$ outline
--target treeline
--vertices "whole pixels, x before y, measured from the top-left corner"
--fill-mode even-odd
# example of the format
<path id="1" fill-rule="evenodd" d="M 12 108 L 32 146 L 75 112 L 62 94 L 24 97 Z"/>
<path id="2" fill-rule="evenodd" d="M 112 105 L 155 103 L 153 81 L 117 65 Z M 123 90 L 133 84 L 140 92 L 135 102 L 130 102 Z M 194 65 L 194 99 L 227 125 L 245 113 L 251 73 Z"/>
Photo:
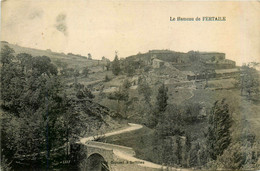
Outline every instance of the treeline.
<path id="1" fill-rule="evenodd" d="M 52 63 L 49 57 L 45 56 L 32 57 L 30 54 L 23 53 L 15 55 L 14 50 L 5 45 L 1 50 L 1 128 L 1 169 L 6 170 L 23 168 L 32 169 L 48 169 L 60 166 L 64 160 L 77 162 L 69 153 L 69 146 L 77 140 L 83 129 L 87 129 L 88 125 L 83 123 L 88 119 L 88 115 L 83 115 L 78 104 L 78 100 L 90 100 L 94 97 L 89 90 L 81 86 L 75 86 L 74 92 L 68 94 L 65 90 L 65 87 L 58 73 L 57 67 Z M 69 166 L 76 166 L 76 163 L 70 163 Z"/>

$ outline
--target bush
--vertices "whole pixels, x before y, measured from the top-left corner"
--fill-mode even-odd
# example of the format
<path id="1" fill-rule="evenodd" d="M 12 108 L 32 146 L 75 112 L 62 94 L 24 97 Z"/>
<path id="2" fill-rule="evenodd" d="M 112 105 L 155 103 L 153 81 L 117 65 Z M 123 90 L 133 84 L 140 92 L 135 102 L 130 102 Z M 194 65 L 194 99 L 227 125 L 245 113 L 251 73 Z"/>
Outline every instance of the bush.
<path id="1" fill-rule="evenodd" d="M 11 163 L 12 162 L 8 162 L 8 161 L 3 154 L 1 157 L 1 163 L 0 170 L 7 171 L 11 171 L 11 165 L 10 167 Z"/>
<path id="2" fill-rule="evenodd" d="M 200 119 L 200 112 L 202 108 L 202 106 L 198 103 L 188 103 L 190 104 L 186 104 L 184 107 L 185 112 L 183 113 L 184 115 L 182 117 L 185 122 L 189 124 L 192 124 L 197 123 Z"/>
<path id="3" fill-rule="evenodd" d="M 107 74 L 105 77 L 105 82 L 111 81 L 110 80 L 110 79 Z"/>
<path id="4" fill-rule="evenodd" d="M 230 146 L 224 151 L 223 155 L 218 157 L 217 162 L 218 167 L 221 168 L 236 170 L 237 169 L 241 169 L 245 163 L 246 161 L 246 157 L 243 153 L 241 146 L 239 143 L 237 143 L 235 144 Z"/>
<path id="5" fill-rule="evenodd" d="M 86 67 L 84 67 L 82 71 L 82 73 L 84 77 L 88 77 L 89 73 L 90 70 Z"/>
<path id="6" fill-rule="evenodd" d="M 145 66 L 144 68 L 144 72 L 149 72 L 151 69 L 151 67 L 149 66 Z"/>

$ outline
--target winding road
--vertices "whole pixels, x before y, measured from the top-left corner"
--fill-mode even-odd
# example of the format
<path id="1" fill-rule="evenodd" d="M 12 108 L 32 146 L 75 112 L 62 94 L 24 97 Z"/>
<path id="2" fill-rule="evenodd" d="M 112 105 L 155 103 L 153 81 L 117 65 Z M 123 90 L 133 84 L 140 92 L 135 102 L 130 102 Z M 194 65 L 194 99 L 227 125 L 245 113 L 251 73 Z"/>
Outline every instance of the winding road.
<path id="1" fill-rule="evenodd" d="M 162 165 L 156 164 L 151 162 L 136 158 L 133 154 L 125 153 L 125 152 L 118 149 L 114 149 L 113 151 L 116 156 L 120 158 L 125 160 L 134 162 L 138 162 L 138 165 L 145 167 L 157 169 L 170 169 L 177 170 L 188 171 L 189 169 L 178 168 L 168 167 Z M 143 126 L 138 124 L 130 123 L 128 123 L 129 127 L 128 127 L 110 132 L 99 136 L 94 137 L 94 136 L 83 138 L 80 139 L 80 143 L 85 144 L 89 141 L 94 141 L 96 138 L 101 137 L 107 137 L 111 136 L 128 132 L 137 130 L 143 128 Z"/>
<path id="2" fill-rule="evenodd" d="M 143 126 L 138 124 L 130 123 L 127 124 L 130 126 L 122 129 L 116 130 L 111 132 L 96 136 L 89 136 L 91 137 L 81 138 L 80 141 L 83 145 L 84 144 L 88 141 L 93 141 L 98 138 L 101 137 L 107 137 L 115 135 L 124 133 L 137 130 L 142 128 Z"/>

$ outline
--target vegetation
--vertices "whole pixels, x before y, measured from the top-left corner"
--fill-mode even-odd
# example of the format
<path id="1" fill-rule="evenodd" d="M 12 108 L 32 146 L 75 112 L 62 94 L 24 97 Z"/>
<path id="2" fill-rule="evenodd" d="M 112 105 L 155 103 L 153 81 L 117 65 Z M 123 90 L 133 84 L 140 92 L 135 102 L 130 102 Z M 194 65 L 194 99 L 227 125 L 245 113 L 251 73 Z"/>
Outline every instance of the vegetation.
<path id="1" fill-rule="evenodd" d="M 245 64 L 241 67 L 240 74 L 240 75 L 237 79 L 236 86 L 240 88 L 241 90 L 241 95 L 245 94 L 243 93 L 245 92 L 250 98 L 254 95 L 258 95 L 259 94 L 259 90 L 260 80 L 258 71 L 254 68 L 258 65 L 260 65 L 257 63 L 248 63 L 250 64 Z"/>
<path id="2" fill-rule="evenodd" d="M 4 46 L 1 51 L 1 93 L 2 97 L 1 110 L 1 145 L 2 149 L 1 156 L 1 169 L 16 169 L 21 167 L 29 169 L 44 169 L 42 168 L 51 169 L 58 166 L 61 167 L 62 160 L 76 161 L 70 153 L 69 146 L 77 141 L 79 137 L 87 133 L 83 130 L 89 130 L 91 124 L 101 125 L 103 121 L 100 113 L 96 111 L 97 106 L 92 101 L 94 95 L 84 85 L 77 83 L 74 84 L 74 88 L 69 92 L 63 82 L 63 78 L 66 74 L 58 75 L 58 69 L 51 61 L 49 57 L 43 56 L 32 57 L 30 54 L 22 53 L 15 55 L 15 51 L 8 46 Z M 77 69 L 72 71 L 69 77 L 78 77 L 79 73 Z M 90 116 L 95 119 L 90 122 Z"/>
<path id="3" fill-rule="evenodd" d="M 167 104 L 168 97 L 167 93 L 168 91 L 168 89 L 163 83 L 158 90 L 157 101 L 157 105 L 159 113 L 160 112 L 165 112 L 168 102 Z"/>
<path id="4" fill-rule="evenodd" d="M 121 71 L 120 64 L 117 54 L 116 54 L 114 59 L 112 63 L 112 71 L 114 75 L 118 75 Z"/>
<path id="5" fill-rule="evenodd" d="M 232 121 L 231 120 L 231 116 L 230 116 L 228 104 L 226 104 L 224 98 L 221 102 L 217 101 L 214 105 L 210 114 L 209 119 L 209 125 L 207 139 L 207 145 L 210 157 L 214 160 L 216 160 L 217 156 L 221 156 L 223 153 L 225 149 L 227 149 L 231 142 L 231 137 L 230 130 Z"/>
<path id="6" fill-rule="evenodd" d="M 88 59 L 91 60 L 92 60 L 92 56 L 89 52 L 88 54 Z"/>
<path id="7" fill-rule="evenodd" d="M 232 136 L 232 129 L 234 135 L 234 130 L 232 126 L 234 123 L 230 107 L 225 99 L 218 101 L 216 101 L 209 111 L 206 117 L 200 116 L 201 106 L 195 107 L 199 104 L 193 103 L 195 104 L 176 105 L 168 104 L 162 118 L 160 123 L 158 117 L 156 127 L 153 126 L 154 132 L 145 138 L 141 135 L 134 137 L 131 136 L 126 139 L 124 134 L 123 136 L 114 138 L 112 137 L 107 139 L 107 142 L 134 147 L 138 152 L 136 156 L 156 163 L 164 163 L 164 165 L 178 167 L 190 167 L 211 169 L 222 168 L 231 169 L 254 168 L 258 167 L 256 163 L 259 158 L 259 151 L 253 134 L 244 137 L 236 137 Z M 203 129 L 208 126 L 208 130 Z M 140 141 L 141 138 L 144 141 Z M 151 144 L 148 143 L 149 140 Z"/>
<path id="8" fill-rule="evenodd" d="M 20 54 L 16 56 L 12 55 L 15 52 L 6 47 L 1 52 L 2 59 L 12 56 L 10 59 L 2 61 L 3 66 L 1 69 L 1 90 L 3 103 L 2 108 L 4 112 L 2 120 L 2 135 L 1 142 L 3 149 L 2 153 L 6 158 L 8 162 L 13 162 L 23 155 L 33 154 L 37 154 L 36 160 L 40 161 L 42 160 L 40 155 L 44 150 L 47 154 L 47 160 L 44 162 L 50 162 L 51 150 L 63 145 L 65 143 L 63 139 L 63 118 L 60 113 L 64 112 L 66 101 L 62 92 L 62 86 L 57 74 L 57 70 L 48 57 L 44 56 L 32 58 L 29 54 Z"/>
<path id="9" fill-rule="evenodd" d="M 122 69 L 127 76 L 130 77 L 135 75 L 137 67 L 138 67 L 138 64 L 135 64 L 137 63 L 129 60 L 124 60 L 123 64 L 122 65 Z"/>
<path id="10" fill-rule="evenodd" d="M 36 55 L 28 53 L 17 53 L 11 48 L 4 46 L 1 52 L 1 90 L 2 98 L 1 105 L 2 135 L 1 142 L 3 147 L 1 155 L 1 167 L 7 170 L 16 168 L 20 165 L 30 164 L 30 170 L 39 166 L 46 169 L 47 165 L 52 169 L 61 169 L 61 162 L 68 159 L 76 165 L 82 150 L 71 145 L 79 138 L 98 131 L 106 130 L 105 125 L 115 122 L 110 118 L 106 121 L 104 115 L 110 113 L 109 107 L 114 110 L 113 115 L 122 117 L 128 121 L 145 125 L 143 129 L 125 134 L 107 138 L 107 142 L 133 147 L 136 152 L 137 157 L 168 166 L 209 170 L 222 169 L 259 169 L 260 146 L 258 133 L 260 129 L 259 124 L 259 102 L 257 98 L 259 93 L 259 72 L 255 69 L 256 63 L 248 64 L 240 67 L 240 74 L 236 81 L 237 90 L 232 86 L 227 89 L 221 86 L 227 83 L 231 85 L 235 80 L 233 75 L 223 81 L 222 77 L 214 80 L 215 69 L 203 63 L 198 52 L 189 52 L 188 54 L 176 52 L 172 55 L 159 54 L 158 59 L 164 60 L 165 64 L 162 68 L 154 68 L 150 61 L 151 53 L 140 54 L 119 60 L 117 54 L 111 63 L 104 57 L 102 61 L 89 60 L 85 57 L 86 61 L 77 63 L 75 59 L 82 59 L 74 55 L 66 58 L 60 54 L 63 60 L 54 57 L 54 64 L 46 54 Z M 188 81 L 185 74 L 186 70 L 194 72 L 197 77 L 196 81 Z M 208 61 L 214 63 L 220 58 L 210 56 Z M 192 62 L 190 66 L 176 64 L 180 62 L 185 64 L 185 60 Z M 54 52 L 45 53 L 53 55 Z"/>
<path id="11" fill-rule="evenodd" d="M 120 112 L 125 114 L 125 117 L 127 117 L 126 114 L 127 107 L 129 100 L 129 94 L 130 82 L 127 80 L 125 80 L 122 86 L 120 86 L 118 90 L 113 92 L 108 95 L 108 98 L 112 100 L 116 100 L 117 102 L 117 113 L 121 113 Z M 120 102 L 124 102 L 123 105 L 123 110 L 120 110 Z"/>
<path id="12" fill-rule="evenodd" d="M 84 67 L 82 71 L 82 73 L 84 77 L 88 77 L 89 73 L 90 70 L 86 67 Z"/>
<path id="13" fill-rule="evenodd" d="M 152 92 L 151 88 L 147 82 L 146 80 L 145 80 L 141 82 L 138 87 L 138 93 L 143 95 L 145 102 L 150 105 Z"/>
<path id="14" fill-rule="evenodd" d="M 105 82 L 111 81 L 110 80 L 110 79 L 107 74 L 105 77 Z"/>
<path id="15" fill-rule="evenodd" d="M 199 59 L 199 52 L 195 51 L 190 51 L 188 52 L 189 58 L 192 62 L 197 62 Z"/>

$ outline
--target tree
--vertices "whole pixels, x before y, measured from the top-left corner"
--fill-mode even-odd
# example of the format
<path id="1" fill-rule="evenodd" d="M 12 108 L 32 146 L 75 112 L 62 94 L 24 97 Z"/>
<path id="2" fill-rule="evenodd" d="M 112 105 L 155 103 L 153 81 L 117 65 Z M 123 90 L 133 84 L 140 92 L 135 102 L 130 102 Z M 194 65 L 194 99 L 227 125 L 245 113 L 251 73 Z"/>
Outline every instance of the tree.
<path id="1" fill-rule="evenodd" d="M 199 52 L 197 51 L 189 51 L 188 53 L 190 61 L 195 62 L 199 60 Z"/>
<path id="2" fill-rule="evenodd" d="M 90 90 L 91 89 L 86 88 L 83 84 L 77 83 L 76 88 L 76 97 L 79 99 L 86 99 L 84 98 L 89 99 L 93 99 L 95 97 Z"/>
<path id="3" fill-rule="evenodd" d="M 259 92 L 259 87 L 260 81 L 258 71 L 254 68 L 260 64 L 254 62 L 253 63 L 245 64 L 241 67 L 240 71 L 240 75 L 237 80 L 236 85 L 238 87 L 241 89 L 241 96 L 245 91 L 250 98 L 253 94 L 258 94 Z"/>
<path id="4" fill-rule="evenodd" d="M 158 123 L 157 127 L 156 125 L 156 130 L 158 131 L 158 135 L 160 135 L 160 137 L 175 136 L 177 135 L 181 136 L 184 134 L 183 129 L 183 122 L 181 116 L 181 110 L 177 105 L 173 104 L 172 104 L 168 106 L 166 111 L 162 114 L 165 114 L 158 119 L 158 117 L 156 118 Z"/>
<path id="5" fill-rule="evenodd" d="M 135 72 L 135 70 L 134 66 L 130 65 L 128 65 L 127 67 L 126 65 L 125 71 L 127 74 L 127 76 L 133 76 Z"/>
<path id="6" fill-rule="evenodd" d="M 138 87 L 138 93 L 143 95 L 146 103 L 150 105 L 151 98 L 152 92 L 151 88 L 145 80 L 143 81 L 142 81 Z"/>
<path id="7" fill-rule="evenodd" d="M 12 161 L 12 166 L 18 163 L 22 156 L 36 154 L 35 158 L 38 161 L 34 164 L 41 164 L 43 160 L 46 162 L 45 156 L 41 156 L 42 152 L 46 152 L 47 161 L 51 160 L 50 154 L 53 149 L 64 144 L 61 123 L 59 119 L 65 108 L 62 103 L 63 99 L 61 95 L 63 91 L 62 85 L 58 76 L 56 67 L 51 62 L 49 58 L 45 56 L 31 58 L 31 56 L 27 54 L 19 54 L 15 57 L 9 58 L 13 51 L 8 48 L 8 52 L 4 51 L 1 55 L 9 60 L 0 61 L 3 63 L 1 75 L 1 90 L 2 98 L 4 102 L 1 106 L 3 111 L 1 121 L 3 121 L 1 127 L 1 145 L 2 149 L 1 158 L 4 156 L 8 164 Z"/>
<path id="8" fill-rule="evenodd" d="M 10 160 L 14 160 L 14 164 L 24 155 L 37 154 L 36 159 L 40 164 L 43 157 L 41 153 L 46 151 L 47 160 L 51 161 L 50 155 L 52 149 L 63 145 L 63 134 L 61 134 L 61 124 L 59 121 L 60 114 L 64 113 L 65 106 L 61 105 L 62 99 L 60 96 L 61 91 L 60 86 L 58 86 L 57 78 L 53 77 L 46 77 L 46 75 L 42 75 L 31 79 L 26 82 L 24 87 L 17 98 L 14 103 L 12 98 L 9 104 L 13 104 L 11 108 L 5 108 L 5 112 L 6 112 L 3 126 L 2 135 L 1 143 L 4 150 L 3 154 Z"/>
<path id="9" fill-rule="evenodd" d="M 26 80 L 25 79 L 23 71 L 22 73 L 22 68 L 16 63 L 9 61 L 9 62 L 2 65 L 1 70 L 1 98 L 3 101 L 4 106 L 15 111 L 18 108 L 12 108 L 12 105 L 17 105 L 17 100 L 20 95 L 20 92 L 23 90 L 24 86 Z"/>
<path id="10" fill-rule="evenodd" d="M 32 58 L 32 69 L 33 73 L 39 76 L 43 74 L 47 74 L 48 76 L 53 75 L 57 75 L 58 71 L 56 66 L 52 63 L 51 64 L 51 59 L 49 57 L 45 56 L 40 56 Z"/>
<path id="11" fill-rule="evenodd" d="M 135 72 L 135 68 L 136 70 L 135 66 L 135 62 L 134 62 L 130 60 L 126 60 L 126 58 L 123 62 L 123 66 L 122 69 L 127 76 L 133 76 Z"/>
<path id="12" fill-rule="evenodd" d="M 92 60 L 92 56 L 89 52 L 88 54 L 88 59 L 91 60 Z"/>
<path id="13" fill-rule="evenodd" d="M 82 71 L 82 74 L 86 77 L 88 77 L 89 73 L 90 70 L 86 67 L 84 67 Z"/>
<path id="14" fill-rule="evenodd" d="M 246 163 L 247 165 L 247 161 L 248 163 L 246 152 L 248 151 L 245 149 L 243 149 L 243 145 L 238 142 L 234 143 L 232 143 L 224 152 L 222 156 L 218 157 L 217 162 L 217 163 L 222 164 L 225 169 L 236 170 L 241 170 Z M 253 169 L 252 164 L 250 170 L 256 170 L 258 169 Z"/>
<path id="15" fill-rule="evenodd" d="M 165 112 L 166 108 L 168 104 L 167 102 L 168 98 L 167 92 L 168 94 L 168 88 L 163 84 L 159 87 L 158 92 L 157 99 L 157 103 L 158 111 L 161 112 Z"/>
<path id="16" fill-rule="evenodd" d="M 118 102 L 123 101 L 124 103 L 124 114 L 126 115 L 128 105 L 129 106 L 128 102 L 132 102 L 130 101 L 129 100 L 129 87 L 131 87 L 127 84 L 127 80 L 125 80 L 123 85 L 118 88 L 120 89 L 114 92 L 109 94 L 108 97 L 109 99 L 116 100 L 117 102 L 117 112 L 119 112 L 120 103 Z"/>
<path id="17" fill-rule="evenodd" d="M 7 171 L 11 171 L 11 165 L 10 167 L 11 163 L 10 161 L 8 164 L 8 161 L 3 154 L 1 157 L 1 164 L 0 162 L 1 166 L 0 164 L 0 170 Z"/>
<path id="18" fill-rule="evenodd" d="M 181 164 L 182 160 L 182 148 L 181 139 L 179 135 L 177 135 L 176 140 L 177 148 L 176 149 L 177 163 L 179 166 Z"/>
<path id="19" fill-rule="evenodd" d="M 105 82 L 111 81 L 110 80 L 110 79 L 107 74 L 105 77 Z"/>
<path id="20" fill-rule="evenodd" d="M 76 67 L 73 71 L 75 71 L 73 73 L 74 81 L 75 89 L 78 83 L 78 78 L 80 75 L 79 71 Z"/>
<path id="21" fill-rule="evenodd" d="M 12 62 L 15 57 L 14 55 L 15 51 L 11 48 L 9 46 L 5 45 L 1 50 L 1 65 L 2 63 L 1 72 L 1 99 L 3 100 L 3 104 L 11 100 L 12 97 L 10 96 L 11 90 L 7 88 L 11 86 L 14 81 L 12 81 L 12 77 L 13 79 L 15 75 L 20 74 L 21 74 L 22 71 L 17 67 L 15 63 Z"/>
<path id="22" fill-rule="evenodd" d="M 127 79 L 125 79 L 122 85 L 122 88 L 126 90 L 130 88 L 131 86 L 131 82 Z"/>
<path id="23" fill-rule="evenodd" d="M 226 104 L 225 99 L 221 100 L 223 101 L 216 101 L 213 106 L 209 117 L 209 123 L 207 137 L 207 145 L 209 154 L 211 158 L 211 159 L 216 160 L 217 156 L 221 156 L 226 148 L 230 145 L 231 141 L 231 136 L 230 129 L 232 125 L 231 115 L 229 111 L 229 107 L 227 103 Z"/>
<path id="24" fill-rule="evenodd" d="M 193 124 L 198 122 L 200 118 L 199 117 L 200 109 L 201 111 L 202 107 L 200 103 L 196 103 L 197 102 L 193 103 L 189 103 L 185 104 L 184 109 L 185 111 L 183 116 L 182 117 L 185 122 L 189 124 Z"/>
<path id="25" fill-rule="evenodd" d="M 200 147 L 199 144 L 195 144 L 197 145 L 193 145 L 190 151 L 190 155 L 189 166 L 191 167 L 198 166 L 198 154 L 197 156 L 199 149 L 200 151 Z"/>
<path id="26" fill-rule="evenodd" d="M 18 61 L 19 61 L 22 68 L 22 71 L 26 73 L 27 71 L 32 69 L 32 61 L 33 57 L 29 54 L 25 53 L 21 53 L 16 56 L 16 57 Z"/>
<path id="27" fill-rule="evenodd" d="M 185 161 L 186 159 L 185 166 L 188 167 L 189 167 L 190 154 L 191 146 L 192 146 L 191 142 L 191 138 L 189 133 L 185 132 L 186 137 L 185 140 Z"/>
<path id="28" fill-rule="evenodd" d="M 4 67 L 5 64 L 9 64 L 14 58 L 14 55 L 15 51 L 13 49 L 6 45 L 4 45 L 4 46 L 1 50 L 1 62 Z"/>
<path id="29" fill-rule="evenodd" d="M 108 72 L 111 68 L 111 62 L 110 61 L 106 61 L 105 67 Z"/>
<path id="30" fill-rule="evenodd" d="M 189 152 L 191 148 L 191 138 L 189 133 L 186 133 L 185 146 L 186 152 Z"/>
<path id="31" fill-rule="evenodd" d="M 74 143 L 76 139 L 77 139 L 80 132 L 81 122 L 81 118 L 77 98 L 71 98 L 65 97 L 64 100 L 66 110 L 65 110 L 64 114 L 61 119 L 62 123 L 63 133 L 65 134 L 67 146 L 67 156 L 69 152 L 69 147 L 71 143 Z M 79 99 L 81 99 L 80 97 Z"/>
<path id="32" fill-rule="evenodd" d="M 160 156 L 163 163 L 167 164 L 167 166 L 175 164 L 174 163 L 175 160 L 176 162 L 176 155 L 174 153 L 174 145 L 175 145 L 172 137 L 169 137 L 162 140 L 161 146 L 162 144 L 162 149 L 158 152 L 163 154 Z"/>
<path id="33" fill-rule="evenodd" d="M 120 86 L 119 90 L 116 91 L 110 94 L 109 94 L 108 98 L 113 100 L 117 100 L 117 102 L 122 101 L 127 101 L 129 97 L 129 93 L 128 90 L 121 87 Z"/>
<path id="34" fill-rule="evenodd" d="M 118 75 L 119 74 L 121 70 L 120 68 L 120 64 L 117 53 L 116 51 L 115 57 L 112 63 L 112 71 L 114 75 Z"/>

